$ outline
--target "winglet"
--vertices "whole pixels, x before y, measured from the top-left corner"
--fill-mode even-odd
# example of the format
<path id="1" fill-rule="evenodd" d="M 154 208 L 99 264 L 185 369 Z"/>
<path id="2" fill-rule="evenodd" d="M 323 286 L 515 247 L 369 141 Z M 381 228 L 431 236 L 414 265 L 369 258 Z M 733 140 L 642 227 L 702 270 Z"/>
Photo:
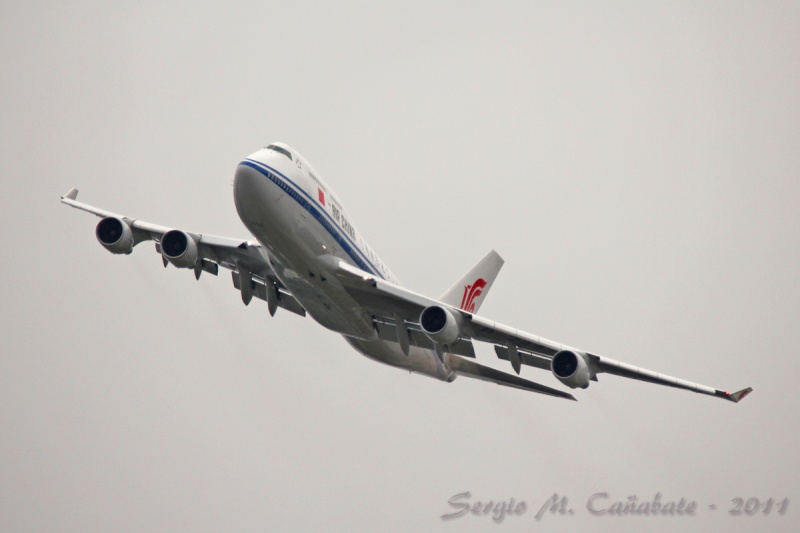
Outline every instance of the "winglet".
<path id="1" fill-rule="evenodd" d="M 752 387 L 749 387 L 733 393 L 728 393 L 727 391 L 723 391 L 717 390 L 716 395 L 732 402 L 737 403 L 743 399 L 753 391 Z"/>
<path id="2" fill-rule="evenodd" d="M 63 200 L 63 199 L 76 200 L 78 193 L 78 189 L 74 188 L 72 188 L 64 195 L 60 198 Z"/>
<path id="3" fill-rule="evenodd" d="M 743 389 L 732 394 L 730 396 L 732 400 L 733 401 L 737 403 L 752 392 L 754 390 L 750 387 Z"/>

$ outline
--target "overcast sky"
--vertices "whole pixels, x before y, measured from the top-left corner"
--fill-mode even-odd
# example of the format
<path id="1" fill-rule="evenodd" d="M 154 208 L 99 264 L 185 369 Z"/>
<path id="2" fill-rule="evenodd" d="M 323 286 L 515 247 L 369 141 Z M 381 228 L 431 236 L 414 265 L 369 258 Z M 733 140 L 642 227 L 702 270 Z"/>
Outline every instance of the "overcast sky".
<path id="1" fill-rule="evenodd" d="M 800 182 L 800 6 L 794 2 L 498 2 L 223 3 L 161 2 L 5 2 L 0 23 L 1 316 L 0 397 L 0 531 L 268 531 L 297 530 L 710 531 L 798 530 L 800 506 L 798 365 Z M 149 242 L 129 256 L 111 256 L 94 240 L 95 217 L 58 204 L 59 196 L 75 185 L 81 200 L 137 218 L 190 231 L 249 238 L 234 209 L 231 184 L 237 162 L 271 141 L 285 141 L 305 156 L 336 191 L 365 238 L 410 289 L 437 297 L 493 247 L 507 261 L 480 314 L 514 327 L 640 366 L 732 391 L 751 385 L 756 391 L 741 404 L 604 375 L 572 403 L 465 379 L 447 384 L 376 364 L 312 321 L 281 312 L 272 320 L 261 300 L 244 308 L 227 271 L 195 281 L 191 271 L 165 270 Z M 615 517 L 590 515 L 585 504 L 594 493 L 609 493 L 608 503 L 633 497 L 696 501 L 695 517 Z M 525 501 L 528 511 L 495 525 L 487 515 L 440 521 L 452 496 L 467 490 L 474 501 Z M 791 501 L 785 515 L 730 516 L 736 497 Z M 573 515 L 534 516 L 553 494 L 567 497 Z M 551 374 L 525 367 L 523 377 L 563 389 Z M 511 371 L 486 345 L 478 349 L 481 362 Z"/>

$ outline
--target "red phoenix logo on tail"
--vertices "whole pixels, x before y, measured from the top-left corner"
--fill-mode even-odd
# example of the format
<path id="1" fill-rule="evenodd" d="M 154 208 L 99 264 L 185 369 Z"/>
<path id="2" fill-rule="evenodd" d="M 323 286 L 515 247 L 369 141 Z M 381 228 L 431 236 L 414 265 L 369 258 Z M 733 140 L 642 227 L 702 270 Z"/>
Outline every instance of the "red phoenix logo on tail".
<path id="1" fill-rule="evenodd" d="M 475 299 L 480 296 L 487 284 L 485 280 L 479 277 L 472 285 L 465 285 L 464 293 L 460 307 L 465 311 L 471 313 L 475 311 Z"/>

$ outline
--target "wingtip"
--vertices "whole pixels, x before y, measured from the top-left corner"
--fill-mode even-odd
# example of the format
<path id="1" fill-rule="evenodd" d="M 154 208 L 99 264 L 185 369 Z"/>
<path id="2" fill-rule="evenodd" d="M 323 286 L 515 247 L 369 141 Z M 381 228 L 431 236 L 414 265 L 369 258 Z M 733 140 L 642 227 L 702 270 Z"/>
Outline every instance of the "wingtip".
<path id="1" fill-rule="evenodd" d="M 78 193 L 78 189 L 76 188 L 71 188 L 65 195 L 61 196 L 62 200 L 66 199 L 71 200 L 76 200 Z"/>
<path id="2" fill-rule="evenodd" d="M 753 391 L 752 387 L 748 387 L 741 390 L 731 394 L 730 393 L 730 397 L 733 402 L 737 403 L 743 399 Z"/>
<path id="3" fill-rule="evenodd" d="M 726 391 L 717 390 L 715 395 L 722 398 L 732 402 L 737 403 L 743 399 L 753 391 L 751 387 L 746 388 L 733 393 Z"/>

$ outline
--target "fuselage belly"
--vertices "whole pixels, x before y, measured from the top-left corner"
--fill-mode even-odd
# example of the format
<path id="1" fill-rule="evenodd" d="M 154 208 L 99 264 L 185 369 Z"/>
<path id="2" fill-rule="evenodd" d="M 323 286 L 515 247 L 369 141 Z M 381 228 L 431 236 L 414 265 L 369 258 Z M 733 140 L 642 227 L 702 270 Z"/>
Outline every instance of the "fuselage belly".
<path id="1" fill-rule="evenodd" d="M 234 182 L 234 199 L 239 216 L 247 228 L 266 250 L 275 274 L 312 317 L 323 326 L 342 335 L 360 353 L 373 360 L 451 382 L 456 376 L 441 364 L 433 351 L 412 346 L 408 355 L 404 354 L 397 343 L 379 339 L 371 316 L 347 293 L 333 274 L 326 269 L 324 258 L 333 256 L 395 283 L 397 279 L 383 266 L 372 252 L 365 252 L 353 227 L 340 213 L 341 207 L 327 187 L 298 154 L 294 154 L 295 160 L 265 149 L 250 156 L 237 167 Z"/>

